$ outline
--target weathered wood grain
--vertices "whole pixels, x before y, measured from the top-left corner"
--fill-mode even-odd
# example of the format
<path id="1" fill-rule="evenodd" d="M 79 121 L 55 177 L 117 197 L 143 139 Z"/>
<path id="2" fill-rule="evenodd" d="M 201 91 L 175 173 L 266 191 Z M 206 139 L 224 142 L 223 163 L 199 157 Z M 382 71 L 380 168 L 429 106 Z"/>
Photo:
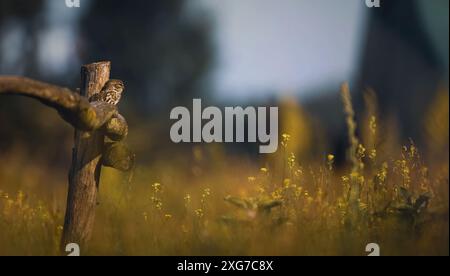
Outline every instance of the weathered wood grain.
<path id="1" fill-rule="evenodd" d="M 75 144 L 73 152 L 72 164 L 69 175 L 69 188 L 66 211 L 63 235 L 61 245 L 63 246 L 69 243 L 76 243 L 85 248 L 91 235 L 94 223 L 95 213 L 95 208 L 97 204 L 97 196 L 99 185 L 101 169 L 101 161 L 104 144 L 104 134 L 97 130 L 88 132 L 80 130 L 75 130 Z M 105 83 L 109 80 L 110 70 L 110 62 L 102 62 L 87 65 L 82 67 L 81 77 L 82 81 L 81 95 L 88 98 L 100 92 Z"/>

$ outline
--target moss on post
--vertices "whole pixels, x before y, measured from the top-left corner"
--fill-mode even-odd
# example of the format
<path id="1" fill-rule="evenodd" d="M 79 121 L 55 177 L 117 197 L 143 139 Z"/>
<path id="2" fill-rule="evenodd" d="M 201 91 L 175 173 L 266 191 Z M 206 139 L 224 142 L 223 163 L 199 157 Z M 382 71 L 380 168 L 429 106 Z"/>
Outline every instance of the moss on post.
<path id="1" fill-rule="evenodd" d="M 112 142 L 114 143 L 106 143 L 105 148 L 103 155 L 103 166 L 111 167 L 124 172 L 129 171 L 133 168 L 134 164 L 134 155 L 127 145 L 123 143 L 119 142 L 118 143 Z"/>

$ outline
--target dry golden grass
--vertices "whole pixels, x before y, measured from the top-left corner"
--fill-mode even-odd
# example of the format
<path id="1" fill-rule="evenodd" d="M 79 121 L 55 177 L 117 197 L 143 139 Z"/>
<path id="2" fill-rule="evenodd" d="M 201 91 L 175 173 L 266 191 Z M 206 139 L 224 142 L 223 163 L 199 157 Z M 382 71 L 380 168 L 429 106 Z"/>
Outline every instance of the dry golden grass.
<path id="1" fill-rule="evenodd" d="M 262 167 L 243 157 L 227 156 L 218 145 L 195 146 L 191 155 L 163 159 L 150 166 L 138 166 L 133 173 L 133 178 L 106 168 L 102 172 L 100 195 L 95 228 L 90 247 L 82 249 L 82 254 L 97 255 L 365 255 L 365 245 L 374 242 L 379 244 L 383 255 L 449 255 L 448 202 L 448 138 L 444 144 L 439 137 L 435 137 L 447 151 L 447 157 L 435 159 L 433 154 L 425 161 L 413 141 L 404 146 L 398 145 L 387 153 L 378 143 L 379 135 L 376 106 L 368 107 L 362 139 L 356 136 L 356 122 L 348 89 L 343 86 L 343 98 L 349 134 L 348 166 L 336 167 L 334 154 L 330 153 L 303 164 L 297 154 L 309 140 L 300 142 L 287 133 L 283 134 L 279 152 L 273 157 L 260 161 Z M 45 167 L 16 150 L 0 158 L 0 183 L 0 255 L 57 255 L 63 220 L 66 193 L 64 172 L 50 175 Z M 446 105 L 439 99 L 427 118 L 426 133 L 432 136 L 434 131 L 448 135 L 448 123 L 434 128 L 435 118 L 448 113 L 448 91 Z M 291 119 L 296 114 L 295 109 L 287 117 Z"/>

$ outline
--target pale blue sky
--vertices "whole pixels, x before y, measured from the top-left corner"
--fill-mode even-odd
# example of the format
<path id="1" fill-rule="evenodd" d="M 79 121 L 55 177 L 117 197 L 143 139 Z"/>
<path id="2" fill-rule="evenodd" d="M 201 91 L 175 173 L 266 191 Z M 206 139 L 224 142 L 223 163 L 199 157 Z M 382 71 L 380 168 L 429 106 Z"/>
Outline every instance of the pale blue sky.
<path id="1" fill-rule="evenodd" d="M 282 93 L 304 95 L 318 87 L 337 85 L 344 80 L 351 80 L 355 71 L 364 29 L 367 8 L 362 0 L 256 0 L 195 0 L 195 3 L 212 12 L 215 25 L 215 42 L 218 52 L 218 62 L 213 74 L 213 86 L 220 98 L 264 97 Z"/>
<path id="2" fill-rule="evenodd" d="M 288 93 L 303 94 L 318 86 L 337 85 L 344 80 L 350 80 L 353 74 L 360 46 L 366 8 L 363 0 L 225 0 L 190 0 L 186 2 L 194 10 L 205 10 L 214 23 L 213 36 L 216 47 L 217 63 L 212 72 L 212 89 L 219 98 L 265 97 L 275 93 Z M 76 39 L 73 28 L 74 22 L 83 10 L 87 8 L 86 1 L 82 9 L 68 9 L 57 0 L 47 1 L 47 19 L 51 28 L 41 36 L 42 48 L 39 54 L 40 60 L 46 63 L 47 72 L 53 74 L 63 73 L 74 62 Z"/>

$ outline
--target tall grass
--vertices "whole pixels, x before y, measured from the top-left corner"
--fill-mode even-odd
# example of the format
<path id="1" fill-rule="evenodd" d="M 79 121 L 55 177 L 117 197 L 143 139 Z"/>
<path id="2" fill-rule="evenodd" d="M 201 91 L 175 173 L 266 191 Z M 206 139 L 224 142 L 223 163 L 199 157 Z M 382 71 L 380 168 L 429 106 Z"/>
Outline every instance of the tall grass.
<path id="1" fill-rule="evenodd" d="M 137 166 L 131 184 L 128 176 L 106 168 L 102 172 L 99 203 L 93 237 L 89 248 L 82 248 L 82 254 L 97 255 L 364 255 L 366 243 L 379 243 L 383 255 L 448 255 L 448 157 L 424 158 L 412 140 L 403 146 L 398 145 L 388 152 L 379 142 L 379 120 L 377 114 L 376 98 L 373 94 L 366 97 L 367 109 L 360 132 L 365 137 L 358 137 L 356 118 L 347 84 L 342 88 L 343 116 L 348 128 L 348 166 L 337 165 L 335 153 L 326 153 L 306 163 L 298 155 L 299 141 L 288 133 L 281 134 L 281 147 L 276 156 L 256 162 L 244 157 L 225 155 L 219 145 L 194 146 L 191 155 L 164 159 L 147 166 Z M 30 160 L 20 151 L 12 150 L 9 154 L 0 157 L 0 222 L 0 255 L 57 255 L 62 226 L 65 195 L 65 172 L 48 174 L 49 169 L 34 160 Z M 431 107 L 427 120 L 431 122 L 449 109 L 438 100 L 435 108 Z M 433 131 L 448 133 L 448 124 L 438 128 L 425 123 L 427 135 L 433 136 Z M 448 150 L 448 139 L 444 142 L 435 136 Z"/>

